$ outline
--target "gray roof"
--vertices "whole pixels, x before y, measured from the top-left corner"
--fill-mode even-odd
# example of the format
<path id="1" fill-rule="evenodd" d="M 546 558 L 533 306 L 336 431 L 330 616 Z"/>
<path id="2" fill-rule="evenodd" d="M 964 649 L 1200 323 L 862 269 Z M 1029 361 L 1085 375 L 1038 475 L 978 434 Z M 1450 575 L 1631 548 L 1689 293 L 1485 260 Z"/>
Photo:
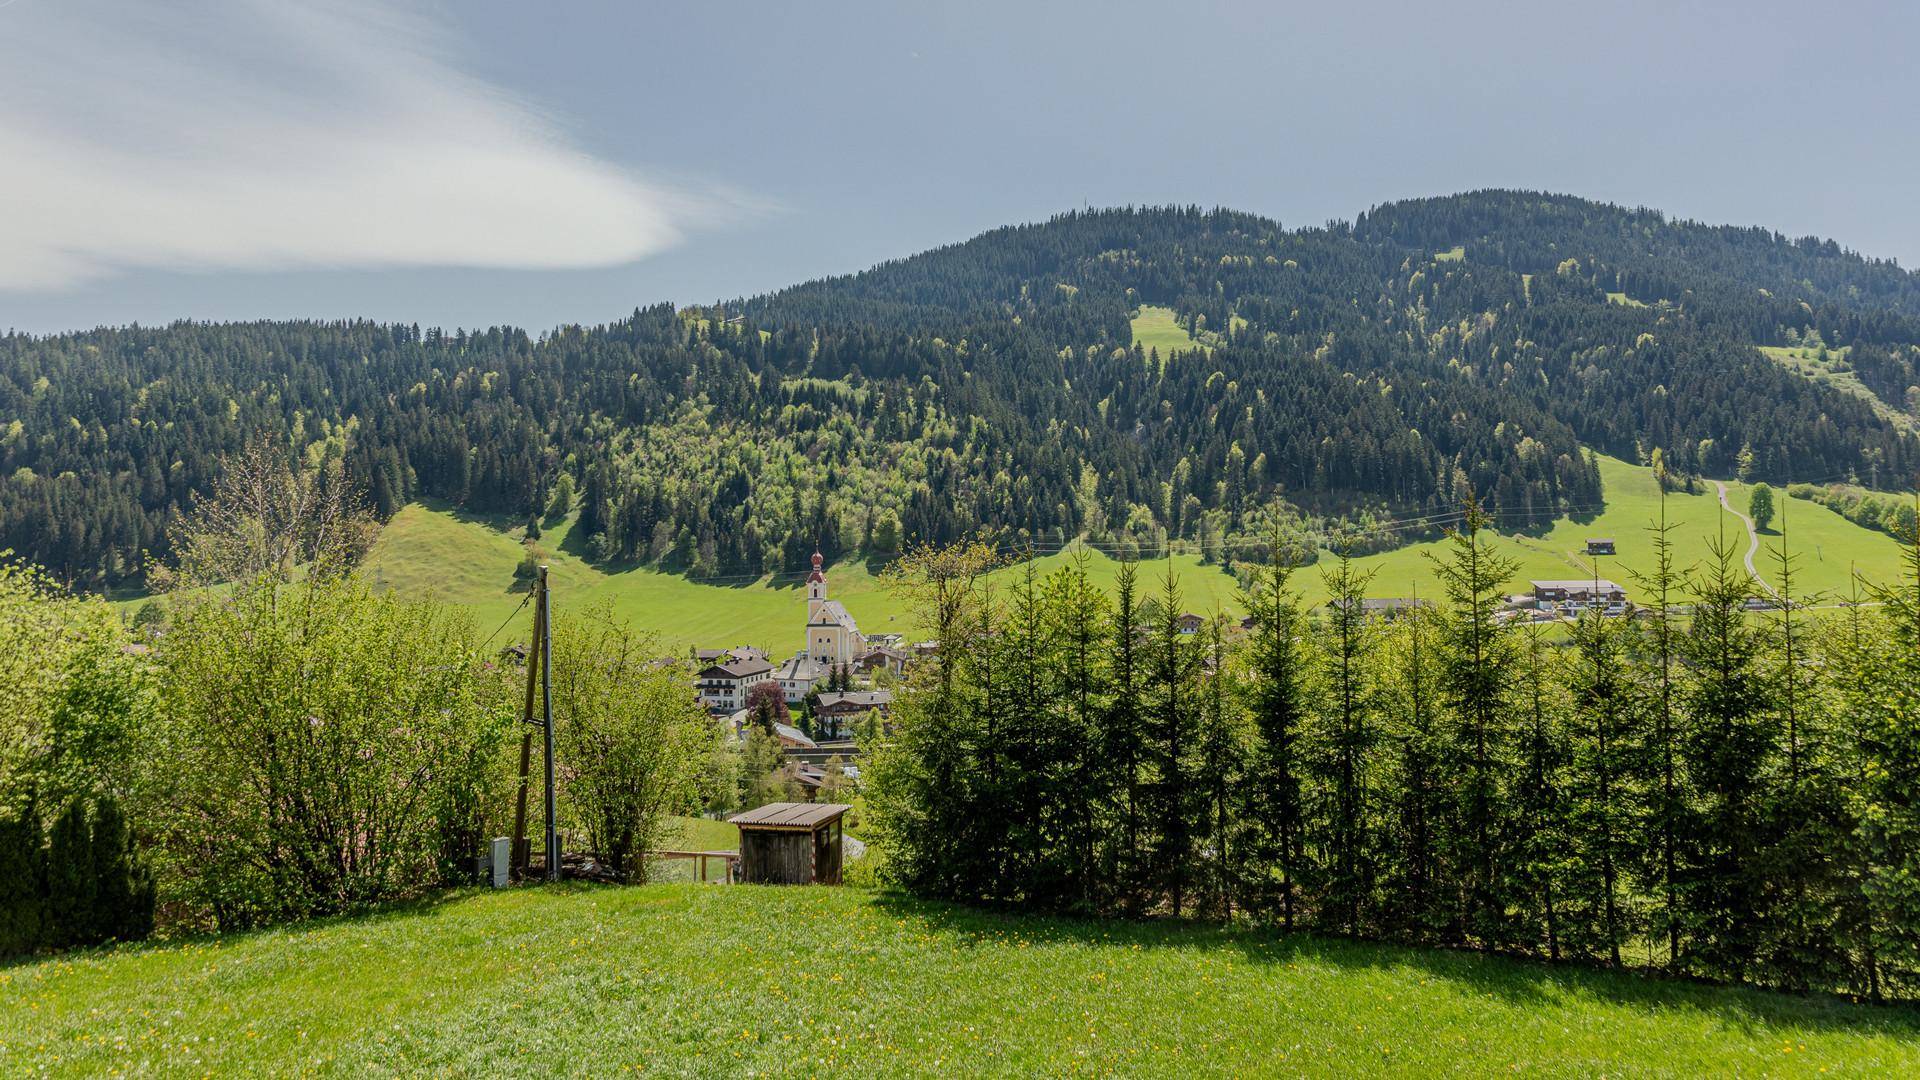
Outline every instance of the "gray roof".
<path id="1" fill-rule="evenodd" d="M 794 742 L 803 747 L 812 747 L 816 745 L 814 741 L 797 728 L 790 725 L 775 722 L 772 726 L 779 737 Z"/>
<path id="2" fill-rule="evenodd" d="M 729 822 L 744 827 L 809 830 L 838 819 L 852 807 L 844 804 L 776 802 L 730 817 Z"/>
<path id="3" fill-rule="evenodd" d="M 819 695 L 819 708 L 826 709 L 845 704 L 860 707 L 879 707 L 890 705 L 893 699 L 893 692 L 882 689 L 866 691 L 826 692 Z"/>
<path id="4" fill-rule="evenodd" d="M 772 665 L 763 660 L 738 660 L 730 663 L 714 665 L 702 670 L 698 677 L 703 679 L 724 678 L 738 679 L 772 672 Z"/>
<path id="5" fill-rule="evenodd" d="M 1620 586 L 1609 579 L 1584 579 L 1559 579 L 1533 580 L 1529 583 L 1536 589 L 1560 589 L 1572 591 L 1592 591 L 1596 585 L 1602 591 L 1623 591 Z"/>
<path id="6" fill-rule="evenodd" d="M 809 657 L 801 656 L 793 657 L 781 665 L 774 673 L 776 678 L 784 680 L 815 680 L 825 677 L 827 673 L 825 666 Z"/>

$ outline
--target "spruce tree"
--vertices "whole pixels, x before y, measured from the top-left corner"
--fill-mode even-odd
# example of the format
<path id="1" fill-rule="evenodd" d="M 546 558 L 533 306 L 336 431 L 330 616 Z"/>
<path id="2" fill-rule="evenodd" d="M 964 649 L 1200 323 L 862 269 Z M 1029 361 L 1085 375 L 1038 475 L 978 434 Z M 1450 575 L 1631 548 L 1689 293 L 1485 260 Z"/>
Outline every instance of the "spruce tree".
<path id="1" fill-rule="evenodd" d="M 1573 737 L 1569 775 L 1569 829 L 1581 881 L 1587 936 L 1612 965 L 1621 965 L 1621 947 L 1636 931 L 1628 870 L 1640 848 L 1640 760 L 1645 700 L 1627 662 L 1623 630 L 1597 607 L 1584 614 L 1575 627 L 1571 677 Z"/>
<path id="2" fill-rule="evenodd" d="M 1867 912 L 1860 933 L 1874 991 L 1897 977 L 1911 980 L 1920 974 L 1920 526 L 1903 539 L 1903 575 L 1899 583 L 1870 586 L 1869 595 L 1882 607 L 1847 673 L 1842 699 L 1854 726 L 1854 782 L 1849 785 L 1852 818 L 1858 823 L 1860 886 Z"/>
<path id="3" fill-rule="evenodd" d="M 1319 916 L 1322 927 L 1357 935 L 1372 915 L 1378 851 L 1369 783 L 1378 738 L 1373 654 L 1374 636 L 1368 623 L 1363 601 L 1373 573 L 1356 570 L 1343 544 L 1336 563 L 1321 576 L 1329 597 L 1328 622 L 1321 636 L 1326 692 L 1317 699 L 1323 753 L 1313 756 L 1320 788 L 1326 792 L 1322 809 L 1313 815 L 1325 854 Z"/>
<path id="4" fill-rule="evenodd" d="M 1178 626 L 1183 597 L 1173 563 L 1171 558 L 1151 613 L 1152 627 L 1147 659 L 1149 682 L 1145 713 L 1148 820 L 1153 831 L 1153 866 L 1157 886 L 1164 891 L 1173 916 L 1185 913 L 1198 823 L 1205 811 L 1194 783 L 1192 759 L 1196 751 L 1197 715 L 1193 694 L 1198 658 Z"/>
<path id="5" fill-rule="evenodd" d="M 1552 661 L 1544 629 L 1537 623 L 1528 624 L 1521 677 L 1526 724 L 1520 737 L 1522 766 L 1516 781 L 1516 805 L 1525 828 L 1513 854 L 1527 894 L 1537 912 L 1535 931 L 1544 942 L 1549 959 L 1561 958 L 1569 840 L 1566 785 L 1569 754 L 1564 727 L 1564 695 L 1559 692 L 1560 665 Z"/>
<path id="6" fill-rule="evenodd" d="M 1671 967 L 1679 962 L 1683 921 L 1679 893 L 1679 866 L 1681 838 L 1687 811 L 1680 742 L 1679 637 L 1676 614 L 1677 597 L 1685 585 L 1685 572 L 1675 564 L 1672 533 L 1675 528 L 1667 518 L 1667 492 L 1671 482 L 1662 459 L 1656 459 L 1655 473 L 1659 486 L 1659 519 L 1648 531 L 1654 557 L 1651 570 L 1632 574 L 1652 601 L 1653 611 L 1648 630 L 1634 639 L 1642 666 L 1650 668 L 1653 683 L 1648 741 L 1649 767 L 1658 775 L 1649 794 L 1649 827 L 1653 841 L 1644 852 L 1645 876 L 1657 889 L 1659 906 L 1654 930 L 1666 945 L 1666 963 Z"/>
<path id="7" fill-rule="evenodd" d="M 1772 914 L 1759 858 L 1765 838 L 1761 816 L 1764 772 L 1775 741 L 1774 690 L 1763 664 L 1767 648 L 1763 633 L 1748 618 L 1746 607 L 1754 588 L 1724 531 L 1710 546 L 1710 561 L 1691 581 L 1692 621 L 1682 646 L 1689 673 L 1684 690 L 1688 726 L 1683 735 L 1687 771 L 1694 784 L 1698 806 L 1687 845 L 1684 894 L 1692 967 L 1700 973 L 1737 982 L 1749 980 L 1761 943 L 1760 929 Z"/>
<path id="8" fill-rule="evenodd" d="M 1258 894 L 1267 893 L 1268 877 L 1277 896 L 1259 898 L 1277 907 L 1284 927 L 1290 931 L 1295 928 L 1297 895 L 1305 869 L 1301 737 L 1310 705 L 1299 603 L 1289 583 L 1293 570 L 1277 532 L 1269 545 L 1269 563 L 1256 571 L 1254 585 L 1242 598 L 1254 624 L 1248 666 L 1250 704 L 1258 739 L 1252 759 L 1247 796 L 1257 831 L 1255 856 L 1266 872 L 1258 883 Z"/>
<path id="9" fill-rule="evenodd" d="M 1502 588 L 1517 570 L 1517 562 L 1494 551 L 1487 530 L 1491 520 L 1475 499 L 1469 497 L 1461 525 L 1452 533 L 1447 557 L 1429 556 L 1447 593 L 1448 611 L 1440 623 L 1438 661 L 1447 719 L 1445 764 L 1456 783 L 1446 840 L 1447 868 L 1458 890 L 1457 933 L 1496 949 L 1512 943 L 1509 913 L 1516 906 L 1507 846 L 1516 829 L 1507 801 L 1512 785 L 1512 741 L 1509 729 L 1517 656 L 1510 637 L 1494 619 L 1503 599 Z"/>
<path id="10" fill-rule="evenodd" d="M 1101 749 L 1115 775 L 1114 794 L 1118 823 L 1105 860 L 1110 887 L 1123 901 L 1128 914 L 1138 916 L 1144 910 L 1143 739 L 1142 692 L 1145 674 L 1142 650 L 1144 632 L 1137 595 L 1137 564 L 1124 560 L 1117 572 L 1110 633 L 1112 696 L 1102 716 Z"/>

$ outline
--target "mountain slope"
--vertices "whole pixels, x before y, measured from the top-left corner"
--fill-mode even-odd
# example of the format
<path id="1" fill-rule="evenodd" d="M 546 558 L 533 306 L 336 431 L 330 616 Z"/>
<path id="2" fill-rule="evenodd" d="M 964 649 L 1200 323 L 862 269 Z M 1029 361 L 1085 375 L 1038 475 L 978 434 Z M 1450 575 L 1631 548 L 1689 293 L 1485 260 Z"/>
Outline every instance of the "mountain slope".
<path id="1" fill-rule="evenodd" d="M 164 529 L 228 454 L 257 430 L 291 438 L 311 456 L 342 455 L 385 515 L 422 496 L 521 521 L 540 513 L 558 476 L 569 474 L 584 503 L 570 542 L 590 561 L 747 577 L 801 566 L 816 545 L 830 556 L 989 531 L 1009 542 L 1056 545 L 1076 536 L 1153 549 L 1171 535 L 1213 545 L 1260 532 L 1270 511 L 1288 516 L 1310 544 L 1356 530 L 1361 551 L 1409 538 L 1379 524 L 1425 518 L 1429 536 L 1473 491 L 1510 527 L 1539 527 L 1604 500 L 1594 449 L 1630 459 L 1661 449 L 1675 472 L 1801 481 L 1851 475 L 1891 484 L 1920 468 L 1920 445 L 1896 420 L 1919 349 L 1912 274 L 1821 244 L 1699 226 L 1565 197 L 1491 192 L 1375 208 L 1349 225 L 1292 230 L 1251 214 L 1181 208 L 1098 210 L 1005 229 L 858 273 L 695 312 L 654 306 L 604 328 L 565 327 L 537 340 L 513 328 L 453 333 L 368 323 L 193 324 L 0 339 L 0 542 L 84 585 L 137 579 L 145 552 L 164 553 Z M 1814 379 L 1759 352 L 1815 342 L 1841 350 L 1878 402 Z M 1132 340 L 1142 307 L 1204 346 L 1169 360 Z"/>

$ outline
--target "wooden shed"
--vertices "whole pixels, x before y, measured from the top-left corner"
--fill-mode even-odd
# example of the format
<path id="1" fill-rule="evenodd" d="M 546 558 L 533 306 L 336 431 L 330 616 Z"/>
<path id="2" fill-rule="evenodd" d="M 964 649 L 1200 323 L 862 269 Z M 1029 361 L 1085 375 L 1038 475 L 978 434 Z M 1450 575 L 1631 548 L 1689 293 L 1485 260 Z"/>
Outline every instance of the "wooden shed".
<path id="1" fill-rule="evenodd" d="M 739 828 L 740 844 L 739 880 L 744 883 L 783 884 L 839 884 L 842 879 L 843 828 L 842 817 L 851 807 L 841 804 L 777 802 L 732 817 L 730 821 Z"/>

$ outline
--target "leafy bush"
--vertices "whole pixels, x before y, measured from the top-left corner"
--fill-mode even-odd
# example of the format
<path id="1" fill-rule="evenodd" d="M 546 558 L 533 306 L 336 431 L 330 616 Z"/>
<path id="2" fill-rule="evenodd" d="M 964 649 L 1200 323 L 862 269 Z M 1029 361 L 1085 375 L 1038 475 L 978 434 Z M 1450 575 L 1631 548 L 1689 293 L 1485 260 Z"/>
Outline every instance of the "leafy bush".
<path id="1" fill-rule="evenodd" d="M 704 760 L 719 734 L 689 691 L 687 673 L 679 664 L 659 663 L 652 636 L 637 633 L 603 609 L 585 616 L 557 620 L 553 637 L 555 745 L 561 762 L 561 792 L 566 812 L 585 829 L 596 855 L 618 875 L 644 876 L 645 861 L 640 855 L 663 840 L 672 814 L 692 811 L 698 806 Z"/>
<path id="2" fill-rule="evenodd" d="M 416 893 L 446 878 L 453 853 L 470 859 L 486 821 L 501 819 L 509 779 L 506 750 L 514 722 L 510 686 L 477 654 L 467 622 L 435 604 L 374 594 L 355 577 L 332 577 L 295 585 L 260 580 L 218 597 L 206 595 L 180 605 L 173 628 L 157 645 L 160 709 L 149 753 L 153 768 L 145 806 L 164 848 L 166 880 L 179 899 L 225 928 L 329 913 Z"/>

